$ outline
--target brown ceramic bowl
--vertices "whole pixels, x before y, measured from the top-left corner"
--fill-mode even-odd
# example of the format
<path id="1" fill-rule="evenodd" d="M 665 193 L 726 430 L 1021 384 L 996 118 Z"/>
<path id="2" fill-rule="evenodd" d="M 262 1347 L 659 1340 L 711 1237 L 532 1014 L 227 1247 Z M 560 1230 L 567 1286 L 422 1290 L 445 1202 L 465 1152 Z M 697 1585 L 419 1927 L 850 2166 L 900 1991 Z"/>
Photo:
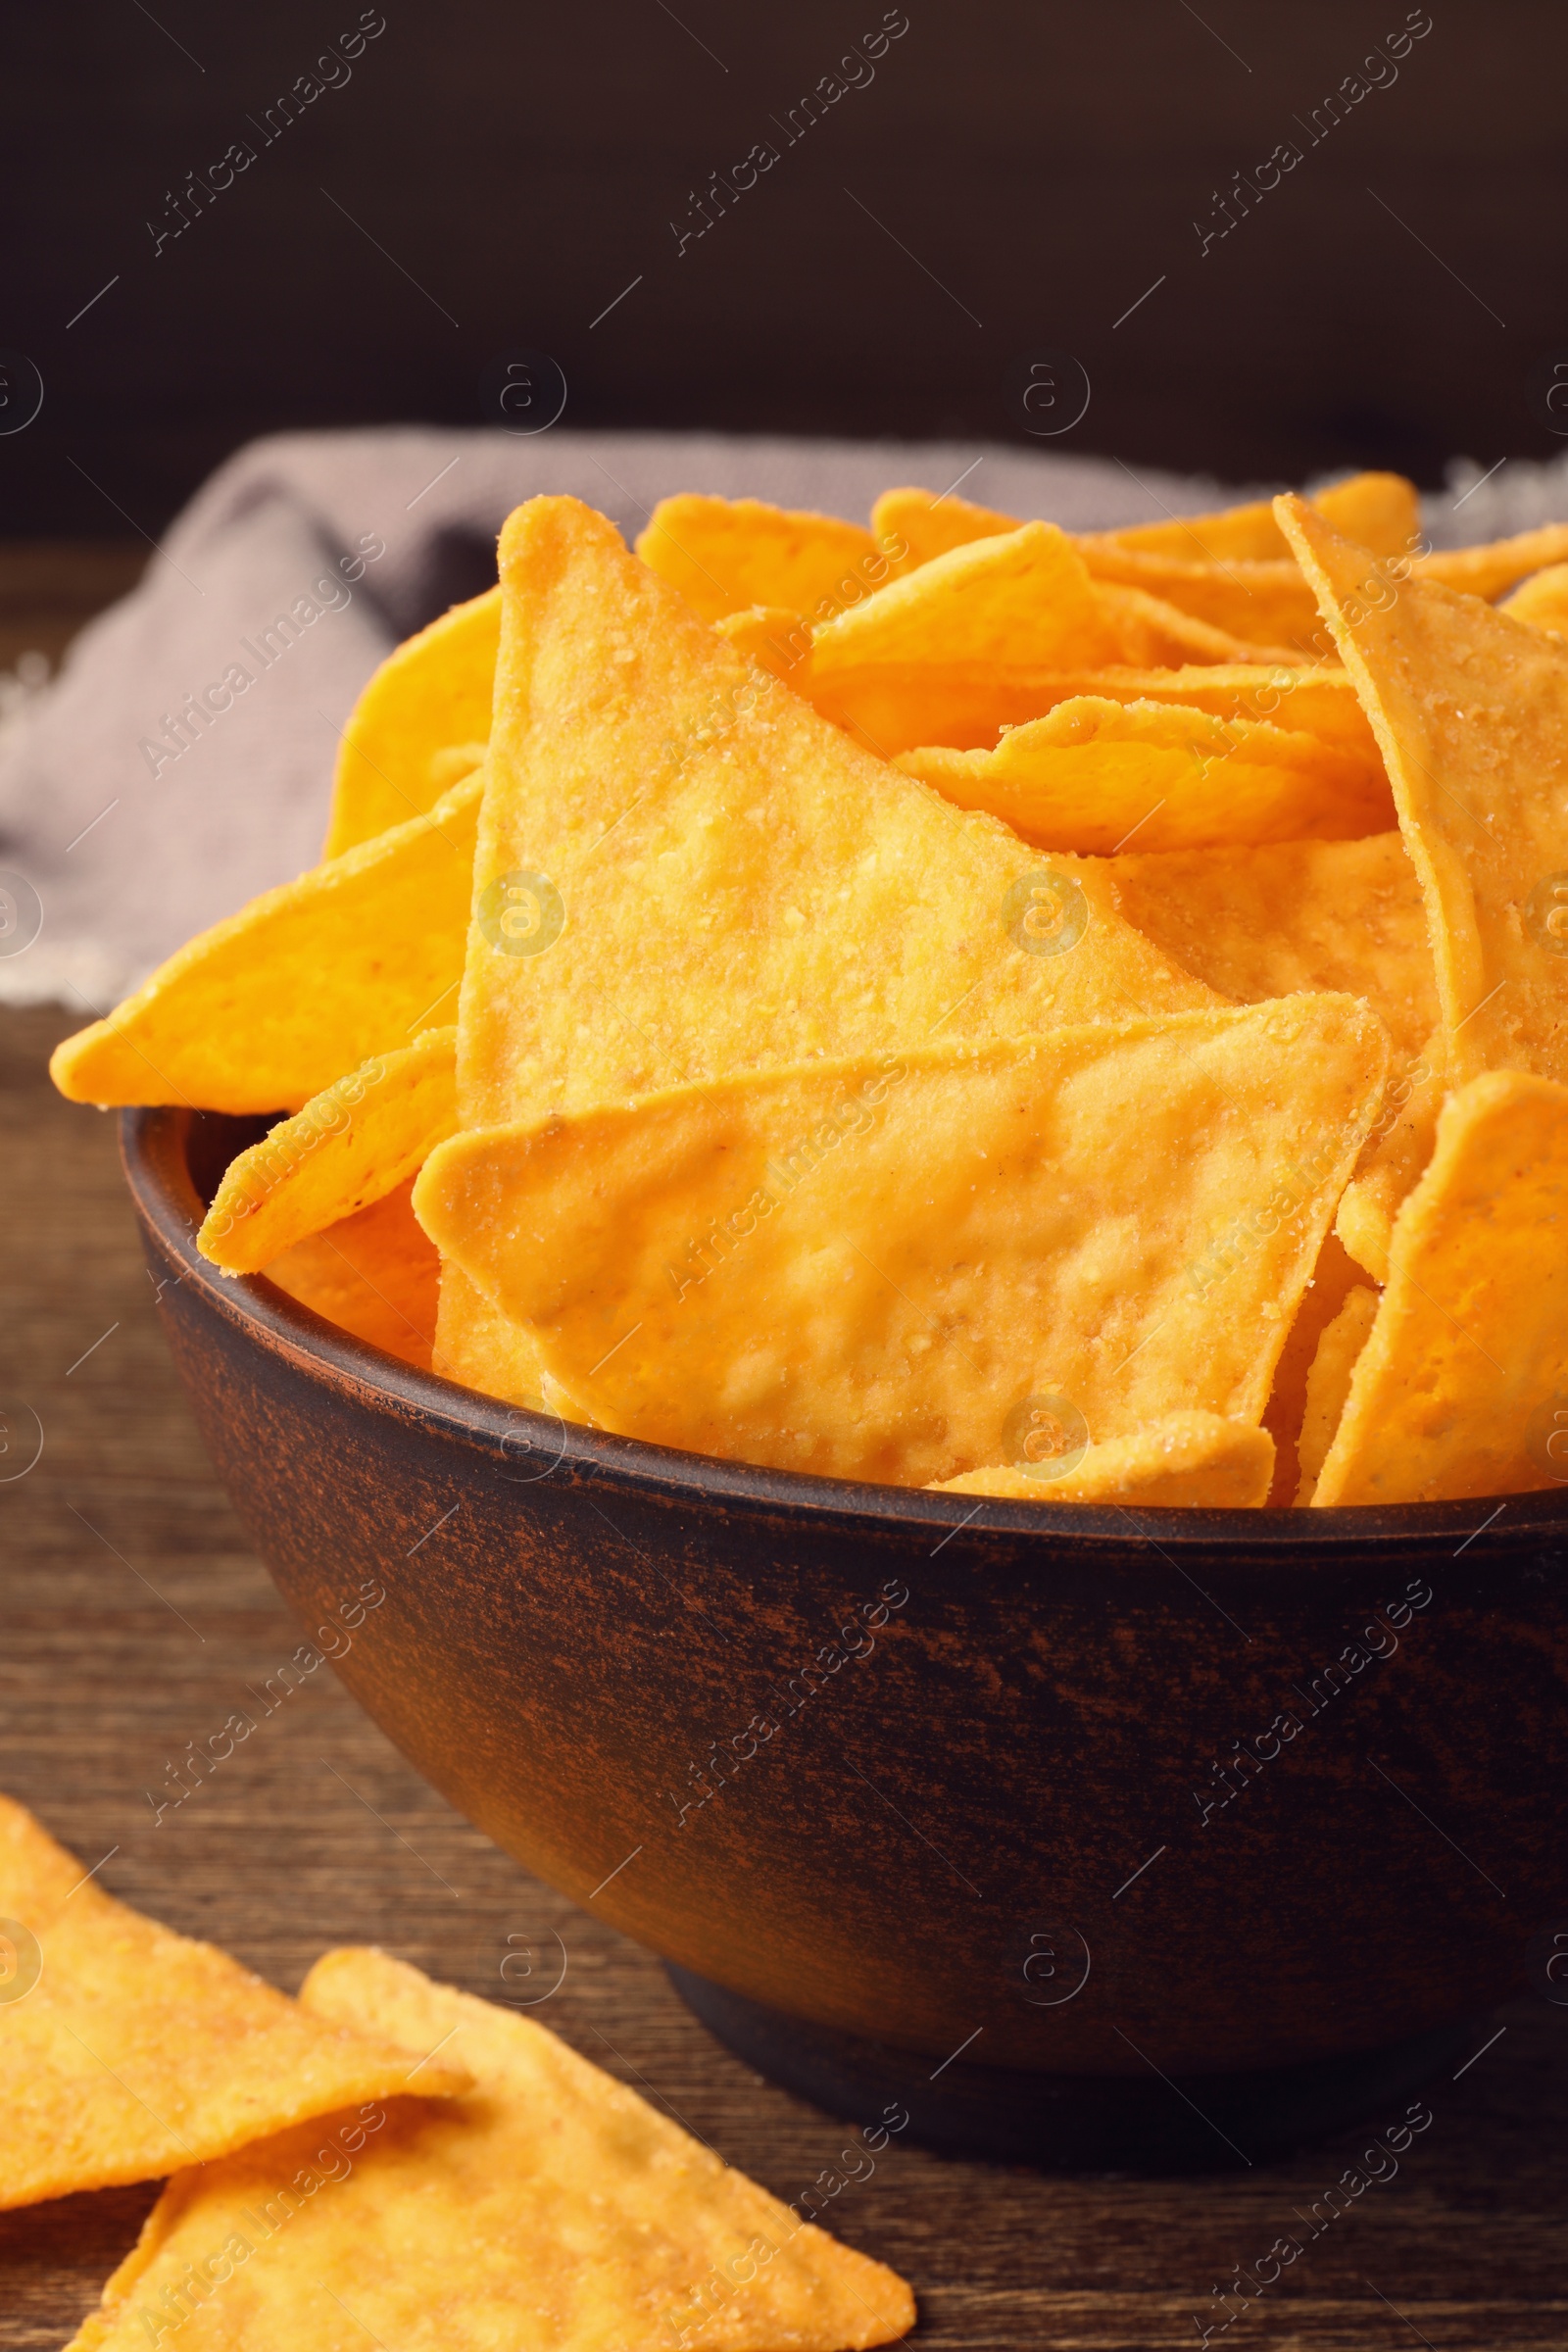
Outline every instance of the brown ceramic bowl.
<path id="1" fill-rule="evenodd" d="M 170 1344 L 218 1469 L 283 1594 L 310 1631 L 368 1578 L 388 1591 L 337 1669 L 374 1720 L 445 1797 L 531 1870 L 663 1956 L 699 2014 L 769 2074 L 861 2123 L 902 2100 L 917 2137 L 1070 2164 L 1169 2167 L 1253 2160 L 1362 2112 L 1389 2110 L 1475 2031 L 1478 2015 L 1523 1985 L 1526 1942 L 1568 1913 L 1568 1490 L 1472 1502 L 1313 1514 L 1022 1505 L 791 1475 L 667 1450 L 514 1410 L 360 1345 L 259 1279 L 223 1279 L 192 1248 L 205 1198 L 255 1123 L 161 1109 L 125 1115 L 123 1149 Z"/>

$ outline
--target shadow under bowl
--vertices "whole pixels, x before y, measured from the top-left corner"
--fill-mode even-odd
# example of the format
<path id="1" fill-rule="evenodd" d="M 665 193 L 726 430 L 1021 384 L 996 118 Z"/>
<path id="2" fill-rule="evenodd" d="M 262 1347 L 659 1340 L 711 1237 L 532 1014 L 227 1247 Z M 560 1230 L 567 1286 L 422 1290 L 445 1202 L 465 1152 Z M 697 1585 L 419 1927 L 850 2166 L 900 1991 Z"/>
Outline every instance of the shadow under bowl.
<path id="1" fill-rule="evenodd" d="M 699 2016 L 766 2074 L 854 2122 L 978 2153 L 1077 2167 L 1179 2171 L 1258 2160 L 1402 2100 L 1523 1984 L 1527 1939 L 1568 1913 L 1568 1489 L 1453 1503 L 1306 1513 L 1027 1504 L 843 1482 L 681 1453 L 535 1415 L 405 1366 L 326 1323 L 261 1277 L 224 1278 L 193 1249 L 206 1199 L 257 1123 L 167 1109 L 124 1114 L 122 1149 L 169 1343 L 218 1471 L 283 1596 L 373 1720 L 444 1797 L 532 1872 L 662 1956 Z"/>

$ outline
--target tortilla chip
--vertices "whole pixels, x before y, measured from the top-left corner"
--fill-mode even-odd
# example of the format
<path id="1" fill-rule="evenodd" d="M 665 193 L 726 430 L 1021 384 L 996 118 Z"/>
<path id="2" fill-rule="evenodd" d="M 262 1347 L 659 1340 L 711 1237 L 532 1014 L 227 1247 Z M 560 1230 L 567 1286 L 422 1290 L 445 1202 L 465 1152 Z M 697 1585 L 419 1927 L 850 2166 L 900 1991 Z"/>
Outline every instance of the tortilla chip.
<path id="1" fill-rule="evenodd" d="M 1568 645 L 1423 577 L 1398 580 L 1294 498 L 1278 502 L 1282 525 L 1293 537 L 1381 742 L 1406 843 L 1425 895 L 1450 1082 L 1457 1084 L 1487 1067 L 1517 1067 L 1557 1079 L 1568 1075 L 1568 961 L 1538 918 L 1541 895 L 1568 866 Z"/>
<path id="2" fill-rule="evenodd" d="M 457 606 L 395 649 L 365 686 L 342 733 L 334 777 L 331 815 L 322 857 L 329 860 L 430 808 L 464 772 L 444 773 L 439 763 L 449 747 L 482 745 L 489 733 L 492 684 L 500 623 L 500 590 Z"/>
<path id="3" fill-rule="evenodd" d="M 331 1323 L 421 1370 L 430 1370 L 437 1314 L 439 1258 L 412 1212 L 412 1175 L 382 1198 L 334 1224 L 298 1241 L 263 1268 L 269 1280 Z"/>
<path id="4" fill-rule="evenodd" d="M 1271 499 L 1263 499 L 1215 513 L 1180 517 L 1097 535 L 1125 549 L 1194 561 L 1277 560 L 1292 553 L 1274 516 Z M 1342 531 L 1380 554 L 1392 556 L 1409 553 L 1420 535 L 1420 499 L 1412 483 L 1393 473 L 1370 472 L 1357 475 L 1313 493 L 1311 503 Z"/>
<path id="5" fill-rule="evenodd" d="M 1068 1399 L 1096 1443 L 1185 1407 L 1254 1421 L 1339 1193 L 1382 1098 L 1388 1040 L 1374 1016 L 1348 997 L 1299 997 L 1255 1009 L 1208 1012 L 756 1074 L 525 1125 L 460 1134 L 434 1152 L 415 1189 L 416 1211 L 437 1245 L 498 1307 L 532 1332 L 544 1364 L 581 1410 L 604 1427 L 678 1447 L 830 1475 L 923 1485 L 1006 1458 L 1009 1416 L 1045 1395 Z"/>
<path id="6" fill-rule="evenodd" d="M 413 1045 L 371 1059 L 328 1088 L 229 1164 L 196 1240 L 199 1250 L 230 1273 L 258 1271 L 294 1245 L 354 1214 L 411 1180 L 432 1148 L 456 1128 L 455 1027 L 426 1031 Z"/>
<path id="7" fill-rule="evenodd" d="M 473 845 L 483 772 L 458 785 L 430 810 L 265 894 L 185 945 L 111 1014 L 63 1042 L 51 1058 L 51 1077 L 68 1099 L 109 1105 L 177 1103 L 237 1114 L 297 1109 L 369 1057 L 403 1049 L 435 1011 L 449 1014 L 462 971 L 470 906 Z"/>
<path id="8" fill-rule="evenodd" d="M 1020 519 L 948 494 L 934 494 L 921 488 L 906 487 L 887 490 L 876 500 L 871 513 L 871 530 L 880 547 L 905 549 L 896 565 L 901 572 L 909 570 L 955 548 L 981 538 L 1012 533 L 1022 526 Z"/>
<path id="9" fill-rule="evenodd" d="M 891 561 L 865 528 L 814 513 L 786 511 L 755 499 L 734 500 L 684 492 L 662 500 L 635 544 L 635 554 L 673 587 L 709 622 L 757 605 L 783 608 L 820 619 L 869 597 L 891 574 Z"/>
<path id="10" fill-rule="evenodd" d="M 1503 601 L 1499 609 L 1515 619 L 1548 631 L 1560 637 L 1568 636 L 1568 563 L 1550 564 L 1530 576 Z"/>
<path id="11" fill-rule="evenodd" d="M 1557 1483 L 1557 1469 L 1531 1440 L 1534 1419 L 1563 1388 L 1568 1369 L 1568 1087 L 1527 1072 L 1483 1072 L 1450 1096 L 1440 1116 L 1434 1158 L 1395 1220 L 1388 1282 L 1371 1334 L 1356 1362 L 1346 1407 L 1312 1496 L 1317 1507 L 1440 1499 L 1540 1489 Z"/>
<path id="12" fill-rule="evenodd" d="M 977 1470 L 938 1484 L 936 1491 L 1043 1502 L 1132 1503 L 1171 1506 L 1260 1507 L 1267 1495 L 1274 1465 L 1274 1443 L 1265 1430 L 1205 1412 L 1179 1412 L 1149 1425 L 1130 1436 L 1085 1446 L 1076 1456 L 1076 1466 L 1053 1470 L 1053 1463 L 1072 1463 L 1075 1451 L 1059 1449 L 1056 1429 L 1047 1420 L 1038 1459 L 1031 1464 Z"/>
<path id="13" fill-rule="evenodd" d="M 944 1037 L 974 1038 L 1208 1004 L 1213 995 L 1181 973 L 1115 913 L 1104 870 L 1029 852 L 993 818 L 961 811 L 859 750 L 789 691 L 737 655 L 666 584 L 625 552 L 612 524 L 571 499 L 537 498 L 511 516 L 500 543 L 506 612 L 475 882 L 477 910 L 459 1014 L 458 1096 L 465 1125 L 487 1125 L 619 1099 L 712 1074 Z M 490 902 L 509 887 L 551 894 L 549 925 L 507 941 Z"/>
<path id="14" fill-rule="evenodd" d="M 431 786 L 430 805 L 482 764 L 487 752 L 487 742 L 475 741 L 446 747 L 432 756 L 428 770 Z"/>
<path id="15" fill-rule="evenodd" d="M 913 2326 L 914 2300 L 898 2275 L 812 2227 L 531 2019 L 446 1988 L 379 1951 L 339 1949 L 316 1964 L 301 1994 L 312 2015 L 345 2029 L 370 2029 L 458 2054 L 476 2080 L 472 2093 L 432 2106 L 402 2100 L 321 2150 L 321 2132 L 287 2134 L 172 2180 L 71 2352 L 118 2352 L 144 2345 L 165 2315 L 191 2352 L 308 2352 L 361 2342 L 411 2352 L 588 2352 L 692 2341 L 717 2352 L 831 2352 L 885 2343 Z"/>
<path id="16" fill-rule="evenodd" d="M 0 2142 L 0 2207 L 8 2209 L 88 2189 L 157 2178 L 183 2164 L 203 2165 L 259 2136 L 352 2103 L 409 2091 L 445 2096 L 467 2082 L 465 2066 L 445 2055 L 410 2079 L 416 2057 L 374 2031 L 313 2016 L 214 1946 L 179 1936 L 114 1899 L 18 1803 L 0 1796 L 0 1912 L 19 1959 L 0 2017 L 0 2101 L 6 2124 Z M 249 1718 L 231 1714 L 220 1740 L 248 1737 Z"/>
<path id="17" fill-rule="evenodd" d="M 1319 736 L 1345 760 L 1359 763 L 1367 791 L 1388 790 L 1380 753 L 1348 675 L 1336 665 L 1193 664 L 1143 670 L 1115 664 L 1101 669 L 1046 671 L 992 664 L 919 663 L 872 664 L 816 675 L 808 662 L 787 669 L 768 663 L 822 712 L 885 758 L 932 743 L 957 749 L 992 749 L 1004 728 L 1044 716 L 1060 703 L 1084 694 L 1124 702 L 1148 700 L 1210 711 L 1220 718 L 1256 718 Z"/>
<path id="18" fill-rule="evenodd" d="M 1322 1331 L 1307 1379 L 1303 1415 L 1298 1447 L 1299 1484 L 1296 1498 L 1298 1507 L 1309 1505 L 1325 1459 L 1342 1417 L 1357 1360 L 1371 1331 L 1379 1307 L 1379 1293 L 1370 1286 L 1358 1285 L 1348 1291 L 1339 1311 Z"/>
<path id="19" fill-rule="evenodd" d="M 502 1313 L 471 1282 L 453 1258 L 440 1259 L 439 1295 L 430 1367 L 442 1377 L 529 1409 L 544 1409 L 540 1359 L 532 1335 Z"/>
<path id="20" fill-rule="evenodd" d="M 1342 1307 L 1348 1293 L 1362 1281 L 1362 1272 L 1332 1230 L 1325 1238 L 1277 1364 L 1262 1423 L 1275 1444 L 1274 1471 L 1267 1498 L 1270 1507 L 1290 1507 L 1297 1499 L 1299 1481 L 1298 1444 L 1306 1407 L 1308 1378 L 1321 1337 Z"/>
<path id="21" fill-rule="evenodd" d="M 1345 992 L 1363 996 L 1385 1022 L 1397 1054 L 1419 1055 L 1438 1018 L 1423 899 L 1397 831 L 1353 840 L 1282 842 L 1258 848 L 1225 848 L 1120 856 L 1109 866 L 1121 911 L 1177 963 L 1234 1002 L 1252 1003 L 1301 992 Z M 1148 829 L 1135 837 L 1141 853 Z"/>
<path id="22" fill-rule="evenodd" d="M 1213 627 L 1254 644 L 1312 650 L 1321 629 L 1315 600 L 1296 562 L 1287 557 L 1272 562 L 1239 559 L 1209 563 L 1126 549 L 1114 541 L 1083 539 L 1076 542 L 1089 571 L 1097 581 L 1140 590 Z"/>
<path id="23" fill-rule="evenodd" d="M 1118 584 L 1098 577 L 1092 581 L 1098 608 L 1116 632 L 1120 664 L 1146 667 L 1202 664 L 1275 663 L 1289 665 L 1300 658 L 1289 645 L 1255 641 L 1178 608 L 1173 602 L 1137 584 Z"/>
<path id="24" fill-rule="evenodd" d="M 872 662 L 941 661 L 1055 667 L 1111 662 L 1122 659 L 1121 632 L 1102 611 L 1086 568 L 1067 535 L 1052 524 L 1037 522 L 953 548 L 886 586 L 877 596 L 815 628 L 812 646 L 812 675 L 820 679 L 839 669 Z"/>
<path id="25" fill-rule="evenodd" d="M 1064 702 L 1041 719 L 1004 733 L 996 751 L 955 751 L 928 747 L 898 756 L 897 766 L 928 783 L 960 808 L 988 809 L 1040 847 L 1108 857 L 1135 836 L 1142 851 L 1174 851 L 1345 837 L 1363 833 L 1390 814 L 1386 790 L 1368 799 L 1359 762 L 1343 762 L 1319 738 L 1258 721 L 1227 721 L 1182 707 L 1083 697 Z"/>
<path id="26" fill-rule="evenodd" d="M 801 692 L 807 691 L 803 679 L 808 674 L 811 638 L 810 624 L 800 614 L 778 607 L 759 606 L 725 616 L 713 624 L 717 634 L 747 658 Z"/>
<path id="27" fill-rule="evenodd" d="M 1414 560 L 1414 576 L 1490 602 L 1533 572 L 1568 560 L 1568 524 L 1549 524 L 1493 543 L 1457 549 L 1436 551 Z"/>
<path id="28" fill-rule="evenodd" d="M 1446 1093 L 1447 1076 L 1441 1030 L 1429 1038 L 1424 1049 L 1393 1074 L 1384 1110 L 1337 1210 L 1336 1229 L 1349 1253 L 1380 1285 L 1387 1280 L 1394 1221 L 1401 1204 L 1431 1160 L 1436 1140 L 1438 1116 Z"/>

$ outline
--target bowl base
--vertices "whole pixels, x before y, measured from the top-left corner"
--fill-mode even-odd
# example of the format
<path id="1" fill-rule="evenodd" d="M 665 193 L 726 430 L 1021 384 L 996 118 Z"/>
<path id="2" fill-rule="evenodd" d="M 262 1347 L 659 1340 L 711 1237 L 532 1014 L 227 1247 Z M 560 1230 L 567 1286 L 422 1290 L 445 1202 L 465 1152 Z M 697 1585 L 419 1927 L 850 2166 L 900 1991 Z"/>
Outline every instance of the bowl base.
<path id="1" fill-rule="evenodd" d="M 929 2058 L 800 2020 L 743 1997 L 673 1964 L 665 1964 L 675 1989 L 713 2035 L 775 2083 L 863 2130 L 900 2129 L 893 2116 L 903 2108 L 909 2139 L 946 2152 L 1068 2171 L 1167 2175 L 1241 2169 L 1273 2159 L 1367 2119 L 1383 2128 L 1400 2121 L 1400 2104 L 1449 2061 L 1473 2047 L 1478 2021 L 1472 2016 L 1368 2050 L 1284 2067 L 1180 2078 L 1085 2076 L 995 2068 L 954 2058 L 933 2074 Z"/>

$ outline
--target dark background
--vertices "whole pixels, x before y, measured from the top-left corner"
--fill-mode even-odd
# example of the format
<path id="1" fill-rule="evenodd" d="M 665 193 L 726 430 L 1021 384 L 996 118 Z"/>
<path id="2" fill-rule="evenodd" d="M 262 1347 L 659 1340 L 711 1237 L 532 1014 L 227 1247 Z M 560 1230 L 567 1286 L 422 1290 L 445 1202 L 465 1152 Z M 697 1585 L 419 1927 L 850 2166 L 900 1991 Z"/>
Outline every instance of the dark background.
<path id="1" fill-rule="evenodd" d="M 699 0 L 542 8 L 384 0 L 385 32 L 270 147 L 247 126 L 360 16 L 359 0 L 217 10 L 188 0 L 101 4 L 9 11 L 3 134 L 11 225 L 0 345 L 28 354 L 47 385 L 37 423 L 0 444 L 0 534 L 156 531 L 221 455 L 259 431 L 385 419 L 478 421 L 477 377 L 489 360 L 521 347 L 553 353 L 569 380 L 566 423 L 1021 440 L 1000 387 L 1009 360 L 1042 347 L 1076 354 L 1094 384 L 1083 422 L 1051 445 L 1253 480 L 1384 462 L 1436 484 L 1447 459 L 1555 454 L 1524 388 L 1530 367 L 1567 338 L 1568 13 L 1544 0 L 1431 1 L 1432 30 L 1317 146 L 1297 123 L 1406 20 L 1404 0 L 1286 8 L 1228 1 L 906 6 L 910 29 L 794 147 L 772 123 L 882 20 L 881 0 L 799 0 L 789 9 Z M 169 220 L 168 196 L 246 136 L 258 160 L 155 259 L 148 221 Z M 1294 136 L 1304 160 L 1203 256 L 1193 221 L 1216 222 L 1215 192 Z M 768 138 L 781 160 L 681 256 L 669 221 L 693 221 L 691 193 Z"/>

